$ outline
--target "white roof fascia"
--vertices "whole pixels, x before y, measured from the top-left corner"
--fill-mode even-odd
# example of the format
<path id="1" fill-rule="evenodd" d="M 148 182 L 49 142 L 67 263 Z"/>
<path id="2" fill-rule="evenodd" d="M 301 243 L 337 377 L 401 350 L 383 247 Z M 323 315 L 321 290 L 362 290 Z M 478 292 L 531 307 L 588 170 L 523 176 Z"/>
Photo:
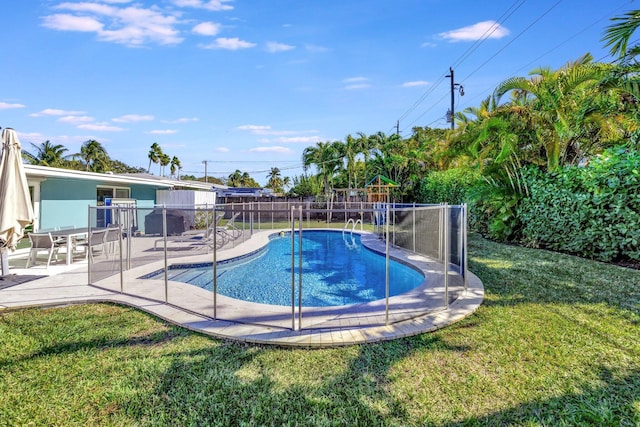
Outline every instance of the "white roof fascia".
<path id="1" fill-rule="evenodd" d="M 71 178 L 121 184 L 135 184 L 159 187 L 172 188 L 176 185 L 170 182 L 142 178 L 138 178 L 128 175 L 121 175 L 80 171 L 67 169 L 54 168 L 43 166 L 23 164 L 27 178 Z"/>

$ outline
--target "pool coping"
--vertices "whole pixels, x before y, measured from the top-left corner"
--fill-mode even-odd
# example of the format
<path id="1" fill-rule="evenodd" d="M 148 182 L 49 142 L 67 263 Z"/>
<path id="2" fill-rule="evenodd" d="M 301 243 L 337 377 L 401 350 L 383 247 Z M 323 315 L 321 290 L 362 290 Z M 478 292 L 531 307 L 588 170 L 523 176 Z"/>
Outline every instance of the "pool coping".
<path id="1" fill-rule="evenodd" d="M 114 293 L 112 298 L 103 298 L 107 301 L 133 306 L 167 321 L 197 332 L 220 338 L 236 340 L 249 343 L 274 345 L 286 347 L 306 347 L 311 348 L 343 346 L 388 340 L 431 332 L 461 320 L 475 312 L 484 299 L 484 288 L 480 279 L 472 273 L 468 274 L 467 287 L 447 309 L 435 309 L 420 315 L 407 317 L 411 306 L 416 306 L 416 296 L 432 289 L 435 294 L 442 291 L 442 274 L 438 280 L 438 268 L 443 269 L 440 264 L 426 257 L 394 247 L 390 247 L 390 256 L 401 262 L 410 264 L 429 275 L 423 284 L 410 292 L 389 298 L 391 308 L 387 314 L 380 305 L 383 300 L 343 307 L 338 311 L 333 308 L 303 308 L 303 330 L 292 330 L 292 326 L 297 325 L 291 318 L 287 319 L 282 307 L 246 302 L 218 295 L 216 299 L 216 311 L 226 311 L 225 317 L 218 314 L 214 320 L 211 292 L 183 283 L 170 281 L 165 289 L 163 280 L 139 279 L 144 275 L 164 267 L 164 261 L 158 261 L 124 272 L 125 290 L 120 293 L 120 275 L 113 276 L 95 283 L 92 287 Z M 233 248 L 218 253 L 217 261 L 227 260 L 255 251 L 268 243 L 271 235 L 276 234 L 281 230 L 258 231 L 249 239 Z M 386 244 L 373 233 L 359 232 L 363 245 L 376 252 L 384 253 Z M 187 257 L 188 263 L 211 262 L 212 253 Z M 187 264 L 186 258 L 171 258 L 170 264 Z M 330 319 L 329 324 L 321 320 L 311 326 L 306 323 L 314 319 Z M 248 324 L 245 319 L 254 319 Z M 171 295 L 169 300 L 163 295 Z M 434 283 L 427 283 L 435 278 Z"/>

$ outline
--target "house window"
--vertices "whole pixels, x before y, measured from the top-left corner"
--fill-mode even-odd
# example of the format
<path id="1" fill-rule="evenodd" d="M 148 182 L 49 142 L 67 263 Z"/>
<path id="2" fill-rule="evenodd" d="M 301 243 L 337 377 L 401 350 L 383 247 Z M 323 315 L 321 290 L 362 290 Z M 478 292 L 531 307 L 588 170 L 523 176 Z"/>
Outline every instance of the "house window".
<path id="1" fill-rule="evenodd" d="M 97 187 L 97 206 L 104 206 L 106 198 L 130 198 L 130 188 L 118 187 Z"/>

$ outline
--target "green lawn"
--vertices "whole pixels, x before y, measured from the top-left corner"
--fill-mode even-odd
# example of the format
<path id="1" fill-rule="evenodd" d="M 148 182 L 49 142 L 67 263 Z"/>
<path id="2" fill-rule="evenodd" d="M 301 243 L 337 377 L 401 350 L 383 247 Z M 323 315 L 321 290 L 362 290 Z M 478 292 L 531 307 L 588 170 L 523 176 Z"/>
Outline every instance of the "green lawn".
<path id="1" fill-rule="evenodd" d="M 475 314 L 452 326 L 430 334 L 385 343 L 320 350 L 297 350 L 252 346 L 213 339 L 171 326 L 135 310 L 111 305 L 82 305 L 48 310 L 34 309 L 5 313 L 0 318 L 0 425 L 363 425 L 550 425 L 640 425 L 640 272 L 550 252 L 497 244 L 470 236 L 470 269 L 484 281 L 487 299 Z"/>

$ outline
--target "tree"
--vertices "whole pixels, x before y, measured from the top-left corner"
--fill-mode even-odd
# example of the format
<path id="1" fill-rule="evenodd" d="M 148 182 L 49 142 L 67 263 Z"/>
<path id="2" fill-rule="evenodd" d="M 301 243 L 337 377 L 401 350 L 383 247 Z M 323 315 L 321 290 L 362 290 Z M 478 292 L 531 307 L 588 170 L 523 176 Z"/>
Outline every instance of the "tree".
<path id="1" fill-rule="evenodd" d="M 274 191 L 274 193 L 281 193 L 283 190 L 283 181 L 281 175 L 280 169 L 276 167 L 272 167 L 270 171 L 267 175 L 268 182 L 266 186 Z"/>
<path id="2" fill-rule="evenodd" d="M 325 195 L 328 201 L 330 190 L 330 185 L 334 175 L 339 166 L 343 162 L 340 156 L 339 147 L 340 142 L 318 142 L 315 146 L 306 148 L 303 152 L 302 158 L 305 171 L 312 165 L 316 167 L 324 184 Z"/>
<path id="3" fill-rule="evenodd" d="M 356 156 L 362 152 L 360 144 L 360 140 L 355 138 L 348 134 L 345 138 L 345 142 L 339 146 L 341 154 L 346 162 L 347 182 L 347 189 L 357 188 L 356 167 Z"/>
<path id="4" fill-rule="evenodd" d="M 242 173 L 240 170 L 236 170 L 236 171 L 229 175 L 227 181 L 227 185 L 231 187 L 241 187 L 242 185 Z"/>
<path id="5" fill-rule="evenodd" d="M 628 44 L 632 36 L 640 26 L 640 10 L 630 10 L 622 16 L 615 17 L 610 19 L 616 23 L 611 25 L 606 29 L 602 40 L 605 42 L 605 47 L 610 47 L 610 54 L 618 57 L 623 60 L 628 60 L 640 54 L 640 44 L 635 44 L 629 48 Z"/>
<path id="6" fill-rule="evenodd" d="M 178 173 L 178 179 L 180 179 L 179 170 L 180 172 L 181 167 L 181 163 L 179 159 L 175 156 L 173 156 L 170 163 L 170 168 L 171 176 L 175 176 L 177 171 Z"/>
<path id="7" fill-rule="evenodd" d="M 36 151 L 32 153 L 23 150 L 22 153 L 23 158 L 27 160 L 30 164 L 54 167 L 60 167 L 64 165 L 65 158 L 70 157 L 63 154 L 68 151 L 63 145 L 57 144 L 53 144 L 48 140 L 38 145 L 31 143 L 31 144 Z"/>
<path id="8" fill-rule="evenodd" d="M 159 162 L 161 167 L 160 174 L 162 176 L 164 176 L 165 171 L 165 167 L 170 164 L 171 160 L 171 157 L 165 153 L 161 153 L 159 156 Z"/>
<path id="9" fill-rule="evenodd" d="M 150 173 L 150 171 L 151 163 L 158 164 L 160 160 L 160 157 L 163 152 L 160 146 L 157 142 L 154 142 L 151 146 L 148 155 L 149 161 L 149 165 L 146 173 Z"/>
<path id="10" fill-rule="evenodd" d="M 106 170 L 110 164 L 110 160 L 105 148 L 96 140 L 87 140 L 82 145 L 79 153 L 74 154 L 75 157 L 79 157 L 84 163 L 85 167 L 85 171 L 102 172 Z"/>
<path id="11" fill-rule="evenodd" d="M 583 126 L 587 118 L 585 106 L 590 104 L 589 99 L 595 96 L 598 83 L 602 80 L 608 71 L 599 64 L 591 63 L 592 57 L 588 54 L 555 71 L 547 67 L 538 68 L 530 72 L 531 78 L 515 77 L 502 82 L 494 91 L 497 100 L 507 93 L 513 93 L 516 98 L 524 99 L 523 103 L 530 111 L 538 143 L 545 154 L 549 171 L 555 171 L 568 158 L 567 154 L 577 153 L 581 151 L 578 145 Z"/>

